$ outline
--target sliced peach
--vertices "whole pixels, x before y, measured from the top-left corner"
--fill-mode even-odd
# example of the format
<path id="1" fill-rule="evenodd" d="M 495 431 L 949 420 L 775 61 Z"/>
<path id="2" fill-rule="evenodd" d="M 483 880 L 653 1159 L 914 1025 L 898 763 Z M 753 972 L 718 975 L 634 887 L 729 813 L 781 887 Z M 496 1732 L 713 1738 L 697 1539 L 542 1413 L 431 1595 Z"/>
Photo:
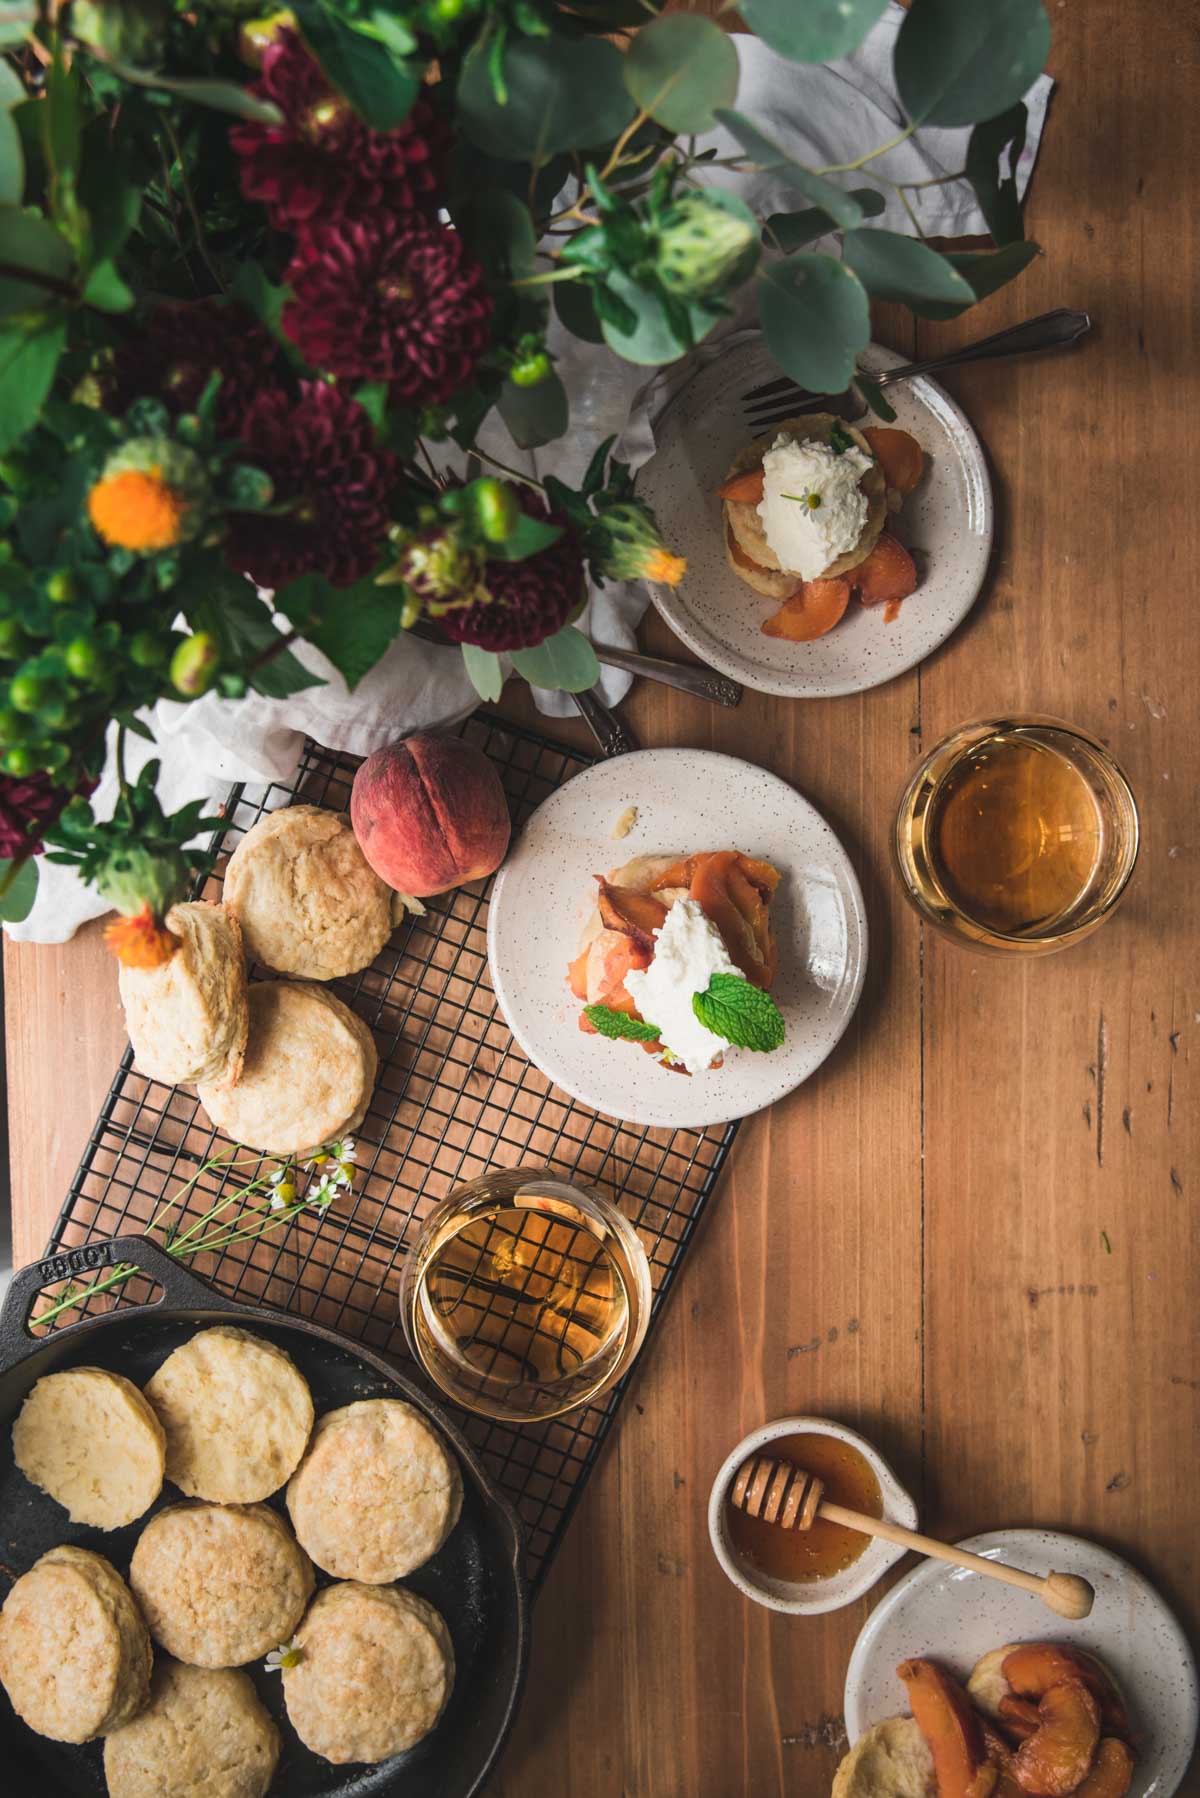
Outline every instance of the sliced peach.
<path id="1" fill-rule="evenodd" d="M 987 1761 L 980 1721 L 960 1684 L 935 1662 L 918 1658 L 902 1662 L 896 1670 L 907 1691 L 912 1712 L 933 1758 L 939 1798 L 990 1798 L 999 1779 L 999 1769 Z"/>
<path id="2" fill-rule="evenodd" d="M 903 600 L 916 590 L 918 577 L 914 561 L 907 549 L 888 532 L 883 531 L 867 559 L 848 572 L 847 579 L 858 588 L 863 605 L 887 604 Z"/>
<path id="3" fill-rule="evenodd" d="M 760 891 L 747 877 L 739 865 L 742 859 L 735 850 L 711 853 L 699 862 L 690 885 L 691 894 L 718 930 L 735 965 L 752 983 L 766 989 L 770 984 L 775 971 L 775 952 L 767 918 L 766 904 Z"/>
<path id="4" fill-rule="evenodd" d="M 662 927 L 667 915 L 665 905 L 651 894 L 635 892 L 630 889 L 611 886 L 602 876 L 596 876 L 599 886 L 598 909 L 605 928 L 631 937 L 643 947 L 652 951 L 654 946 L 654 932 Z"/>
<path id="5" fill-rule="evenodd" d="M 870 427 L 863 433 L 878 461 L 888 486 L 905 496 L 913 491 L 920 480 L 924 464 L 923 452 L 919 443 L 910 433 L 900 429 L 888 427 Z"/>
<path id="6" fill-rule="evenodd" d="M 761 465 L 729 478 L 717 490 L 717 497 L 737 503 L 757 505 L 764 499 L 764 473 Z"/>
<path id="7" fill-rule="evenodd" d="M 1100 1705 L 1104 1734 L 1128 1739 L 1130 1734 L 1129 1719 L 1123 1702 L 1107 1670 L 1101 1662 L 1084 1650 L 1053 1642 L 1035 1642 L 1019 1645 L 1002 1662 L 1003 1675 L 1017 1695 L 1038 1700 L 1052 1686 L 1076 1678 L 1090 1689 Z"/>
<path id="8" fill-rule="evenodd" d="M 1076 1790 L 1090 1770 L 1100 1737 L 1100 1708 L 1091 1691 L 1080 1680 L 1072 1679 L 1050 1687 L 1041 1697 L 1038 1708 L 1040 1729 L 1020 1746 L 1012 1762 L 1013 1775 L 1024 1791 L 1042 1798 L 1065 1798 Z"/>
<path id="9" fill-rule="evenodd" d="M 850 582 L 843 577 L 805 581 L 800 589 L 761 625 L 761 631 L 768 636 L 798 642 L 815 640 L 831 631 L 846 611 L 850 595 Z"/>
<path id="10" fill-rule="evenodd" d="M 989 1718 L 981 1715 L 980 1724 L 986 1760 L 1003 1772 L 1010 1767 L 1014 1750 L 1011 1742 Z"/>
<path id="11" fill-rule="evenodd" d="M 1100 1741 L 1095 1761 L 1091 1770 L 1074 1794 L 1074 1798 L 1124 1798 L 1132 1781 L 1134 1766 L 1134 1757 L 1128 1745 L 1116 1737 L 1103 1737 Z"/>
<path id="12" fill-rule="evenodd" d="M 998 1707 L 998 1718 L 1018 1742 L 1022 1742 L 1035 1733 L 1040 1726 L 1040 1721 L 1037 1706 L 1031 1701 L 1009 1693 L 1000 1699 Z"/>
<path id="13" fill-rule="evenodd" d="M 681 887 L 690 891 L 698 869 L 716 852 L 709 851 L 696 854 L 676 862 L 656 877 L 651 886 L 652 893 Z M 771 864 L 737 851 L 736 856 L 737 865 L 750 883 L 767 899 L 773 895 L 781 878 L 779 871 Z"/>
<path id="14" fill-rule="evenodd" d="M 613 994 L 623 993 L 625 979 L 630 970 L 641 970 L 649 966 L 652 952 L 632 937 L 603 928 L 590 944 L 585 975 L 587 1003 L 609 1003 Z"/>
<path id="15" fill-rule="evenodd" d="M 567 976 L 569 986 L 573 995 L 582 1001 L 587 999 L 587 968 L 590 947 L 585 949 L 569 964 Z"/>

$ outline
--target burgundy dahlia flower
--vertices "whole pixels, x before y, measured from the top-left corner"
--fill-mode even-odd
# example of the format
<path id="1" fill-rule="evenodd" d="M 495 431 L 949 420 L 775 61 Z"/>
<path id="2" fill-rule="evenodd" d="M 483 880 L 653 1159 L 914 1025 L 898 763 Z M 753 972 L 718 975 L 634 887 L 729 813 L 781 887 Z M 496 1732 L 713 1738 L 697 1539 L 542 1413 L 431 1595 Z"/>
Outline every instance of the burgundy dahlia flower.
<path id="1" fill-rule="evenodd" d="M 54 822 L 71 796 L 71 791 L 56 785 L 48 773 L 38 773 L 20 778 L 0 774 L 0 860 L 9 861 L 41 853 L 43 845 L 36 832 Z M 95 783 L 88 783 L 87 791 Z"/>
<path id="2" fill-rule="evenodd" d="M 110 411 L 122 414 L 137 397 L 159 398 L 175 414 L 194 410 L 213 371 L 221 374 L 216 416 L 219 436 L 238 435 L 246 409 L 260 392 L 282 385 L 285 367 L 277 345 L 249 311 L 236 303 L 208 299 L 195 302 L 163 302 L 157 305 L 117 349 L 105 385 L 105 407 Z"/>
<path id="3" fill-rule="evenodd" d="M 240 159 L 242 194 L 265 205 L 273 227 L 300 235 L 313 223 L 369 214 L 375 211 L 430 214 L 436 210 L 440 178 L 449 141 L 448 128 L 427 100 L 419 97 L 407 119 L 392 130 L 378 132 L 365 124 L 345 99 L 330 88 L 320 68 L 295 31 L 282 30 L 264 52 L 261 79 L 250 88 L 257 97 L 273 102 L 284 115 L 282 124 L 243 123 L 231 128 L 231 143 Z"/>
<path id="4" fill-rule="evenodd" d="M 450 639 L 498 652 L 534 646 L 563 627 L 579 609 L 585 596 L 583 559 L 577 537 L 565 518 L 551 511 L 533 490 L 523 487 L 517 491 L 522 510 L 535 519 L 564 527 L 557 542 L 520 562 L 490 560 L 485 564 L 478 597 L 468 605 L 438 612 L 438 628 Z"/>
<path id="5" fill-rule="evenodd" d="M 285 278 L 294 293 L 283 312 L 283 327 L 310 363 L 342 377 L 387 382 L 397 400 L 415 406 L 439 404 L 469 381 L 490 340 L 492 306 L 481 267 L 458 231 L 383 214 L 373 219 L 352 220 L 315 229 L 300 241 Z"/>
<path id="6" fill-rule="evenodd" d="M 339 587 L 364 577 L 378 561 L 389 520 L 389 501 L 397 474 L 395 458 L 375 445 L 372 427 L 364 409 L 344 391 L 323 382 L 304 382 L 296 404 L 280 391 L 261 394 L 247 411 L 240 434 L 247 462 L 266 471 L 274 486 L 274 504 L 288 506 L 279 516 L 245 512 L 231 514 L 225 546 L 228 562 L 264 587 L 277 588 L 306 572 L 319 572 Z"/>

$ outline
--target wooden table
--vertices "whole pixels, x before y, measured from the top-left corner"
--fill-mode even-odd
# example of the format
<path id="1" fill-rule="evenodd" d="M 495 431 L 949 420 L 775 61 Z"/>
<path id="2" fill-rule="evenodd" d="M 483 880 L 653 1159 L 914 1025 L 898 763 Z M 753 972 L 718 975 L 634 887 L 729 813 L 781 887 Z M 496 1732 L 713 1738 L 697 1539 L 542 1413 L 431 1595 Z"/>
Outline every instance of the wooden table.
<path id="1" fill-rule="evenodd" d="M 841 1695 L 847 1657 L 872 1601 L 811 1622 L 776 1617 L 739 1597 L 709 1553 L 704 1508 L 717 1464 L 747 1428 L 785 1412 L 822 1412 L 863 1428 L 898 1466 L 932 1531 L 952 1537 L 1003 1525 L 1044 1524 L 1093 1535 L 1142 1567 L 1195 1626 L 1200 1497 L 1194 1462 L 1200 1404 L 1197 901 L 1200 837 L 1196 808 L 1200 510 L 1194 485 L 1200 252 L 1191 176 L 1200 148 L 1192 8 L 1058 0 L 1052 70 L 1060 77 L 1028 216 L 1046 255 L 1018 283 L 955 325 L 880 320 L 881 335 L 898 349 L 930 351 L 1062 303 L 1090 308 L 1097 324 L 1080 354 L 968 371 L 949 380 L 989 448 L 1001 525 L 992 577 L 969 622 L 919 671 L 865 696 L 802 704 L 752 694 L 732 713 L 641 686 L 623 710 L 641 743 L 712 747 L 764 763 L 810 796 L 839 830 L 861 876 L 871 919 L 871 964 L 856 1022 L 826 1067 L 788 1101 L 747 1124 L 624 1413 L 538 1605 L 532 1669 L 523 1713 L 492 1788 L 496 1798 L 715 1798 L 824 1795 L 842 1746 Z M 1125 763 L 1143 810 L 1143 862 L 1125 907 L 1096 938 L 1060 957 L 1020 964 L 977 957 L 925 933 L 901 900 L 885 849 L 899 777 L 924 744 L 997 705 L 1061 714 L 1104 736 Z M 40 1251 L 123 1045 L 112 967 L 92 927 L 65 948 L 8 948 L 6 958 L 16 1260 Z M 646 647 L 683 653 L 652 615 Z"/>

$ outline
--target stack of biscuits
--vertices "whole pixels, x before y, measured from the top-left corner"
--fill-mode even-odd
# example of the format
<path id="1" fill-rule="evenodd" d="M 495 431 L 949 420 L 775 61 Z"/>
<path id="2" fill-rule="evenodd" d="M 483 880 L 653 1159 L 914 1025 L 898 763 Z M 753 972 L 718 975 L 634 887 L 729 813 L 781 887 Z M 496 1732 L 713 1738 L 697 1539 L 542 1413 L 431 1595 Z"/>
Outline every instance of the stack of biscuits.
<path id="1" fill-rule="evenodd" d="M 342 1001 L 319 984 L 357 972 L 374 960 L 394 928 L 398 898 L 365 861 L 346 816 L 312 805 L 295 805 L 267 815 L 242 838 L 226 869 L 223 901 L 176 904 L 165 921 L 180 945 L 168 963 L 149 969 L 121 967 L 120 986 L 137 1071 L 165 1084 L 194 1084 L 212 1123 L 240 1144 L 280 1157 L 303 1154 L 356 1131 L 366 1116 L 377 1072 L 377 1054 L 370 1030 Z M 247 985 L 247 961 L 288 977 Z"/>
<path id="2" fill-rule="evenodd" d="M 330 1763 L 379 1762 L 404 1751 L 433 1730 L 454 1682 L 454 1650 L 446 1623 L 429 1601 L 397 1583 L 439 1551 L 457 1522 L 463 1497 L 460 1469 L 434 1428 L 412 1406 L 394 1399 L 361 1400 L 316 1418 L 308 1382 L 283 1348 L 235 1326 L 202 1329 L 167 1356 L 142 1392 L 118 1374 L 88 1366 L 49 1374 L 36 1383 L 13 1426 L 14 1459 L 29 1480 L 65 1508 L 72 1522 L 110 1531 L 134 1522 L 159 1498 L 165 1478 L 183 1495 L 152 1514 L 134 1546 L 126 1578 L 99 1552 L 65 1544 L 52 1549 L 17 1579 L 0 1614 L 0 1679 L 19 1717 L 41 1735 L 72 1744 L 103 1737 L 105 1773 L 111 1798 L 265 1798 L 279 1760 L 282 1738 L 245 1668 L 261 1658 L 281 1672 L 287 1719 L 304 1745 Z M 330 1580 L 317 1592 L 315 1567 Z M 282 1493 L 287 1513 L 267 1502 Z"/>

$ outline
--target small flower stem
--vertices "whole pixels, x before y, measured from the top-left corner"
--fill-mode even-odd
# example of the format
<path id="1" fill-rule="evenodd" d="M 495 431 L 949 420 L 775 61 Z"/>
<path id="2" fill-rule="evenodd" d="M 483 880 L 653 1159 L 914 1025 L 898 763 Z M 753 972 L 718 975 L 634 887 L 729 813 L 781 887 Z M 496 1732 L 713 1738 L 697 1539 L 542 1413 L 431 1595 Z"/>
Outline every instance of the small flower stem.
<path id="1" fill-rule="evenodd" d="M 640 108 L 617 139 L 606 163 L 600 173 L 600 181 L 606 181 L 609 176 L 620 163 L 625 149 L 636 133 L 649 120 L 650 114 Z"/>
<path id="2" fill-rule="evenodd" d="M 857 159 L 840 164 L 828 165 L 811 172 L 823 177 L 835 173 L 854 172 L 864 167 L 876 158 L 894 149 L 911 137 L 917 128 L 911 122 L 907 127 L 892 139 L 866 153 Z"/>
<path id="3" fill-rule="evenodd" d="M 121 1264 L 110 1274 L 83 1288 L 77 1289 L 31 1320 L 34 1326 L 45 1325 L 67 1311 L 76 1308 L 82 1302 L 91 1297 L 110 1290 L 132 1277 L 139 1270 L 131 1264 Z"/>
<path id="4" fill-rule="evenodd" d="M 476 444 L 473 453 L 503 473 L 540 491 L 544 491 L 544 484 L 531 475 L 511 467 Z"/>
<path id="5" fill-rule="evenodd" d="M 117 776 L 119 793 L 121 798 L 126 798 L 128 791 L 128 784 L 125 767 L 125 752 L 127 736 L 127 727 L 122 723 L 118 725 L 114 753 L 115 768 Z"/>
<path id="6" fill-rule="evenodd" d="M 78 291 L 73 283 L 43 272 L 29 269 L 6 261 L 0 261 L 0 276 L 28 283 L 71 300 L 79 299 Z"/>
<path id="7" fill-rule="evenodd" d="M 191 187 L 178 137 L 168 116 L 164 113 L 162 117 L 163 127 L 179 170 L 182 193 L 195 233 L 196 249 L 210 277 L 214 282 L 219 293 L 225 294 L 226 284 L 211 257 L 205 239 L 202 223 Z"/>
<path id="8" fill-rule="evenodd" d="M 582 266 L 573 266 L 566 268 L 559 268 L 530 276 L 520 278 L 510 283 L 513 288 L 521 288 L 545 285 L 557 282 L 580 279 L 588 272 Z"/>

